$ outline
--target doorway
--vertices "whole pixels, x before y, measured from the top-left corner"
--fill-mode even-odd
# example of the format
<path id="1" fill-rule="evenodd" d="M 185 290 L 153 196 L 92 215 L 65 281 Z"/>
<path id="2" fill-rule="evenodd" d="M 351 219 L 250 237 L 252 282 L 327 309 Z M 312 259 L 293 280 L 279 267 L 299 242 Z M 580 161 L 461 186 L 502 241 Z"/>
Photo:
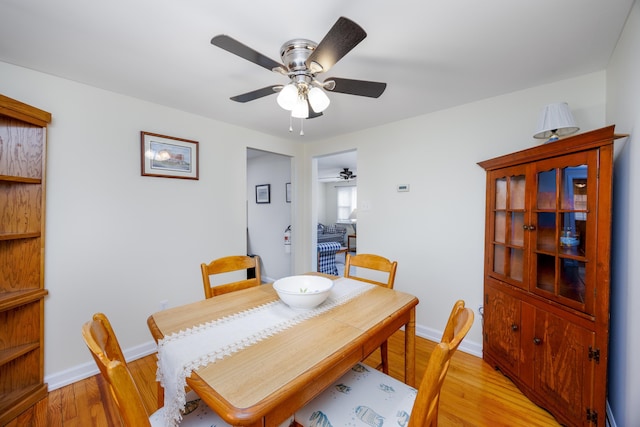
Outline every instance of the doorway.
<path id="1" fill-rule="evenodd" d="M 280 278 L 292 275 L 293 267 L 293 253 L 284 245 L 284 233 L 292 222 L 292 202 L 287 191 L 291 184 L 292 168 L 292 157 L 276 153 L 247 148 L 247 191 L 246 195 L 247 253 L 260 256 L 262 277 L 263 282 L 272 282 Z"/>
<path id="2" fill-rule="evenodd" d="M 317 255 L 319 241 L 334 240 L 341 244 L 341 249 L 336 255 L 336 265 L 339 276 L 343 275 L 346 252 L 349 248 L 355 253 L 357 246 L 356 222 L 357 218 L 357 149 L 315 157 L 314 159 L 316 182 L 316 188 L 312 220 L 314 224 L 312 228 L 316 234 L 312 240 L 312 254 Z M 317 271 L 317 256 L 314 264 Z M 325 229 L 330 232 L 325 234 Z"/>

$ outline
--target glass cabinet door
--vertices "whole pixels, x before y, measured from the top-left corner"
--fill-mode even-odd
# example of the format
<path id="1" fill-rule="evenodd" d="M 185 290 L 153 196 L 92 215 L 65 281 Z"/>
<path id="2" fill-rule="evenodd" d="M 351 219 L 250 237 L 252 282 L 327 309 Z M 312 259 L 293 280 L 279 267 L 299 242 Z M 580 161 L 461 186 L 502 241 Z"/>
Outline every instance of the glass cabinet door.
<path id="1" fill-rule="evenodd" d="M 526 192 L 526 176 L 524 167 L 515 167 L 492 172 L 489 185 L 493 187 L 490 192 L 493 196 L 490 201 L 492 209 L 489 227 L 493 242 L 489 256 L 489 261 L 492 267 L 492 275 L 522 288 L 526 288 L 525 280 L 526 276 L 525 238 Z"/>
<path id="2" fill-rule="evenodd" d="M 535 197 L 533 209 L 533 222 L 535 241 L 532 245 L 532 291 L 543 296 L 588 313 L 593 313 L 593 279 L 595 272 L 594 246 L 595 230 L 595 218 L 590 218 L 590 211 L 595 212 L 596 171 L 597 165 L 595 152 L 574 154 L 536 163 L 535 180 Z"/>

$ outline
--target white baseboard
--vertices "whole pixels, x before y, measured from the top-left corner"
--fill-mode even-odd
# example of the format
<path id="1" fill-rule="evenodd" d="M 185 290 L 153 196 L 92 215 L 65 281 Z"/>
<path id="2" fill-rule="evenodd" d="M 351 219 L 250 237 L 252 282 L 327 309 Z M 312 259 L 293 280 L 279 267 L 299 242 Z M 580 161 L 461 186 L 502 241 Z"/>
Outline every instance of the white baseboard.
<path id="1" fill-rule="evenodd" d="M 416 335 L 431 341 L 438 342 L 441 340 L 443 331 L 433 329 L 417 325 L 416 328 Z M 463 340 L 458 349 L 458 350 L 472 355 L 478 357 L 482 358 L 482 345 L 472 341 L 467 339 Z"/>
<path id="2" fill-rule="evenodd" d="M 99 371 L 93 359 L 91 362 L 84 363 L 60 372 L 49 375 L 45 375 L 44 381 L 48 384 L 49 391 L 55 390 L 78 381 L 85 379 L 97 374 Z M 135 360 L 147 356 L 156 352 L 157 348 L 154 340 L 128 349 L 122 350 L 127 361 Z"/>
<path id="3" fill-rule="evenodd" d="M 54 373 L 50 375 L 46 375 L 44 379 L 50 391 L 54 390 L 95 375 L 99 372 L 97 367 L 93 361 L 76 366 L 60 372 Z M 123 349 L 124 354 L 127 361 L 132 361 L 147 356 L 156 352 L 157 348 L 154 341 L 150 341 L 128 349 Z M 426 327 L 416 326 L 416 335 L 429 340 L 439 342 L 443 332 Z M 478 357 L 482 357 L 482 347 L 476 343 L 465 340 L 460 345 L 459 350 Z"/>

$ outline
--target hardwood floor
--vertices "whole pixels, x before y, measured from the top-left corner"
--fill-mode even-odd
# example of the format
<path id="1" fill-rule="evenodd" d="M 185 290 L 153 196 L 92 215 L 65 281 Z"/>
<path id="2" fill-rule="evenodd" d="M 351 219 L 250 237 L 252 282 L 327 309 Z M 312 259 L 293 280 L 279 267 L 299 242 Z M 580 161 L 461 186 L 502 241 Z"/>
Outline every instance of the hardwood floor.
<path id="1" fill-rule="evenodd" d="M 439 415 L 439 426 L 469 426 L 514 427 L 559 426 L 552 416 L 544 410 L 531 403 L 508 379 L 478 358 L 458 351 L 454 356 L 441 395 Z M 87 379 L 53 391 L 49 394 L 48 417 L 48 426 L 117 426 L 121 425 L 117 410 L 109 393 L 106 383 L 99 374 Z M 155 380 L 156 357 L 152 355 L 129 363 L 130 370 L 139 388 L 146 408 L 150 413 L 157 408 L 157 392 Z M 403 346 L 404 340 L 402 332 L 397 332 L 389 341 L 390 374 L 399 379 L 403 379 Z M 421 378 L 434 343 L 424 339 L 417 338 L 417 380 Z M 377 365 L 379 361 L 379 353 L 373 353 L 370 365 Z M 19 423 L 15 425 L 37 425 L 29 423 Z"/>

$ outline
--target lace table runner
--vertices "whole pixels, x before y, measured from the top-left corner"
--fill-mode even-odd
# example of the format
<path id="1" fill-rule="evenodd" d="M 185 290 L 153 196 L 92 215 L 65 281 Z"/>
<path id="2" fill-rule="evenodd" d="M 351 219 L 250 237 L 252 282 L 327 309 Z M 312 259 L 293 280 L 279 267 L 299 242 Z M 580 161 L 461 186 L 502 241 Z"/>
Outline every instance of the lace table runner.
<path id="1" fill-rule="evenodd" d="M 375 286 L 367 283 L 347 278 L 339 278 L 334 281 L 334 285 L 327 300 L 316 308 L 309 310 L 295 310 L 278 300 L 244 311 L 218 319 L 166 336 L 158 342 L 158 360 L 157 379 L 164 388 L 164 403 L 165 415 L 168 425 L 176 425 L 182 419 L 181 410 L 185 405 L 185 393 L 186 379 L 191 372 L 230 355 L 308 319 L 321 314 L 367 291 Z"/>

